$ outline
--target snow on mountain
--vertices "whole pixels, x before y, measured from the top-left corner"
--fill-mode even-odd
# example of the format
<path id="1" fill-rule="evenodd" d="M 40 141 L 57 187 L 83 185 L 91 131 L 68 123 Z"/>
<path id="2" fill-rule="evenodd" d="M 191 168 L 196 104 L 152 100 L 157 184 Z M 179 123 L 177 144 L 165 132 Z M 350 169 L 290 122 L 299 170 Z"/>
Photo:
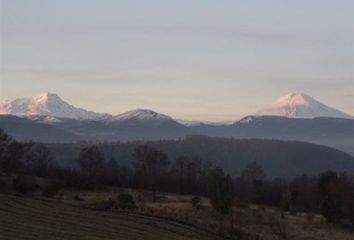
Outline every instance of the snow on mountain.
<path id="1" fill-rule="evenodd" d="M 47 115 L 26 115 L 22 117 L 25 117 L 23 118 L 29 119 L 36 122 L 43 123 L 58 123 L 62 122 L 61 120 L 55 117 Z"/>
<path id="2" fill-rule="evenodd" d="M 196 120 L 188 120 L 180 119 L 176 119 L 176 121 L 183 125 L 188 126 L 197 126 L 205 124 L 208 124 L 209 122 L 200 121 Z"/>
<path id="3" fill-rule="evenodd" d="M 183 125 L 188 126 L 193 126 L 210 125 L 216 126 L 225 125 L 230 125 L 234 123 L 234 121 L 223 121 L 219 122 L 207 121 L 189 120 L 180 119 L 176 119 L 176 121 Z"/>
<path id="4" fill-rule="evenodd" d="M 259 116 L 281 116 L 291 118 L 310 118 L 321 117 L 344 118 L 353 118 L 353 117 L 341 111 L 327 106 L 321 103 L 315 99 L 303 93 L 290 93 L 281 97 L 275 101 L 269 106 L 255 113 L 254 115 Z"/>
<path id="5" fill-rule="evenodd" d="M 14 99 L 13 101 L 7 100 L 0 101 L 0 115 L 3 114 L 15 115 L 28 118 L 40 122 L 48 123 L 60 121 L 60 118 L 97 120 L 106 121 L 122 121 L 133 120 L 137 121 L 164 120 L 174 120 L 169 116 L 146 109 L 137 109 L 113 116 L 108 114 L 97 113 L 74 107 L 61 99 L 57 94 L 51 93 L 44 93 L 34 97 Z M 319 102 L 313 98 L 303 93 L 291 93 L 278 99 L 268 107 L 259 111 L 254 114 L 256 116 L 281 116 L 291 118 L 308 118 L 323 117 L 346 118 L 354 118 L 345 113 L 325 105 Z M 192 121 L 178 120 L 176 121 L 186 126 L 193 126 L 205 124 L 209 124 L 218 125 L 227 123 L 214 123 L 198 121 Z M 242 119 L 243 122 L 251 121 L 253 119 Z"/>
<path id="6" fill-rule="evenodd" d="M 246 124 L 251 122 L 256 118 L 253 116 L 245 116 L 247 117 L 240 119 L 242 120 L 237 121 L 237 123 L 246 123 Z"/>
<path id="7" fill-rule="evenodd" d="M 60 118 L 79 119 L 97 120 L 104 121 L 116 121 L 139 120 L 173 120 L 171 117 L 148 109 L 138 109 L 126 112 L 115 116 L 108 114 L 97 113 L 74 107 L 61 99 L 57 94 L 51 93 L 44 93 L 34 97 L 16 99 L 12 101 L 6 100 L 0 101 L 0 115 L 9 114 L 24 117 L 39 122 L 49 123 L 60 121 Z"/>
<path id="8" fill-rule="evenodd" d="M 31 116 L 49 116 L 53 117 L 53 121 L 56 118 L 84 119 L 93 119 L 102 118 L 106 116 L 106 114 L 101 114 L 75 107 L 62 100 L 57 94 L 51 93 L 44 93 L 34 97 L 16 99 L 12 101 L 6 100 L 0 102 L 0 114 L 9 114 L 13 115 L 30 117 Z M 51 120 L 48 117 L 47 120 Z"/>
<path id="9" fill-rule="evenodd" d="M 115 116 L 111 119 L 114 121 L 118 121 L 137 120 L 173 120 L 171 117 L 160 113 L 158 113 L 148 109 L 135 109 Z"/>

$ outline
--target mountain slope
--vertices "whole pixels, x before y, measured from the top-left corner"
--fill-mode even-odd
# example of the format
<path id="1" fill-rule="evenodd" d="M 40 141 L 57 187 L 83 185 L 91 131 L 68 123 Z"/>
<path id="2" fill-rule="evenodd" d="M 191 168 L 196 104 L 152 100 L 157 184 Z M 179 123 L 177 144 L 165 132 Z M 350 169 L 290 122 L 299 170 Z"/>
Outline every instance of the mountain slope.
<path id="1" fill-rule="evenodd" d="M 125 115 L 121 118 L 117 118 L 113 117 L 104 121 L 90 120 L 60 119 L 61 121 L 52 124 L 56 127 L 84 137 L 88 140 L 115 141 L 147 140 L 172 139 L 182 138 L 191 133 L 189 128 L 168 117 L 159 118 L 143 115 L 144 116 L 129 115 L 129 117 Z M 154 112 L 152 116 L 156 116 Z"/>
<path id="2" fill-rule="evenodd" d="M 272 103 L 270 106 L 258 111 L 253 115 L 260 116 L 279 116 L 291 118 L 309 118 L 322 117 L 345 118 L 353 118 L 353 117 L 343 112 L 333 108 L 327 106 L 321 103 L 315 99 L 303 93 L 291 93 L 281 97 Z"/>
<path id="3" fill-rule="evenodd" d="M 32 120 L 18 117 L 11 115 L 0 115 L 0 128 L 2 129 L 12 137 L 19 141 L 27 141 L 29 140 L 39 142 L 75 142 L 80 140 L 84 140 L 84 138 L 81 138 L 73 133 L 56 127 L 52 125 L 36 122 Z"/>
<path id="4" fill-rule="evenodd" d="M 195 132 L 199 134 L 217 137 L 228 137 L 241 139 L 250 138 L 273 139 L 305 141 L 335 147 L 346 151 L 347 152 L 353 153 L 354 145 L 354 119 L 334 118 L 327 118 L 323 117 L 315 118 L 293 118 L 274 116 L 249 116 L 231 125 L 216 126 L 210 125 L 204 125 L 189 127 Z"/>
<path id="5" fill-rule="evenodd" d="M 44 93 L 34 97 L 16 99 L 12 101 L 6 100 L 0 102 L 0 114 L 9 114 L 19 116 L 29 116 L 34 115 L 41 116 L 51 116 L 57 118 L 84 119 L 92 119 L 103 118 L 108 114 L 101 114 L 75 107 L 62 100 L 57 94 L 51 93 Z"/>
<path id="6" fill-rule="evenodd" d="M 112 117 L 111 121 L 127 121 L 131 120 L 140 121 L 158 121 L 173 120 L 171 117 L 160 113 L 155 112 L 149 109 L 135 109 Z"/>

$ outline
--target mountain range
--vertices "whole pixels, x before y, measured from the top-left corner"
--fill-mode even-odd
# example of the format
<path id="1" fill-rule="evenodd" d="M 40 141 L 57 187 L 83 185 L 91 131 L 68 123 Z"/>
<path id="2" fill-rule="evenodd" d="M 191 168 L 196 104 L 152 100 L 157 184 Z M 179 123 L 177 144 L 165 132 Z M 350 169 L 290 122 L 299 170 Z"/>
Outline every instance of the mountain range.
<path id="1" fill-rule="evenodd" d="M 13 115 L 30 118 L 35 118 L 39 116 L 45 116 L 44 120 L 48 122 L 53 121 L 57 118 L 76 119 L 81 120 L 124 121 L 133 119 L 136 120 L 172 120 L 172 117 L 146 109 L 138 109 L 117 115 L 113 115 L 106 113 L 98 113 L 75 107 L 64 101 L 56 93 L 43 93 L 37 96 L 24 98 L 20 98 L 13 100 L 4 100 L 0 101 L 0 115 Z M 313 98 L 303 93 L 290 93 L 279 98 L 269 106 L 254 113 L 255 116 L 278 116 L 292 118 L 312 118 L 321 117 L 344 118 L 352 119 L 354 117 L 339 110 L 326 106 Z M 203 123 L 202 121 L 195 121 L 177 120 L 186 125 L 191 125 Z M 214 124 L 210 122 L 208 124 Z"/>
<path id="2" fill-rule="evenodd" d="M 146 109 L 138 109 L 115 115 L 90 111 L 75 107 L 61 99 L 56 93 L 44 93 L 37 96 L 12 100 L 6 100 L 0 101 L 0 128 L 2 128 L 16 139 L 21 140 L 32 140 L 46 142 L 104 141 L 158 140 L 163 139 L 180 139 L 190 135 L 201 135 L 236 138 L 257 138 L 305 141 L 333 146 L 354 154 L 354 120 L 352 116 L 341 111 L 328 106 L 303 93 L 291 93 L 279 98 L 269 106 L 241 119 L 232 123 L 208 123 L 177 120 L 167 115 Z"/>

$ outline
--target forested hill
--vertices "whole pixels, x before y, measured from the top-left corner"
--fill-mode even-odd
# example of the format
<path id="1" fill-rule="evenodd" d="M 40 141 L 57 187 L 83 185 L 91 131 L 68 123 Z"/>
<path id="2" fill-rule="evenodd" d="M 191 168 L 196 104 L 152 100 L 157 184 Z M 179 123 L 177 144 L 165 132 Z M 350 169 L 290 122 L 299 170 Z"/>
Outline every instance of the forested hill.
<path id="1" fill-rule="evenodd" d="M 99 146 L 108 158 L 114 157 L 118 163 L 130 166 L 133 151 L 136 146 L 146 143 L 147 145 L 152 146 L 166 153 L 169 157 L 170 161 L 181 155 L 194 156 L 199 156 L 204 160 L 212 162 L 216 166 L 222 166 L 226 171 L 235 176 L 239 174 L 248 163 L 256 161 L 264 167 L 268 175 L 274 177 L 289 177 L 300 174 L 306 174 L 313 175 L 328 170 L 332 170 L 342 172 L 354 173 L 354 158 L 348 154 L 332 148 L 303 142 L 251 139 L 237 139 L 215 138 L 200 136 L 194 136 L 181 140 L 169 140 L 144 142 L 114 143 L 101 143 Z M 80 150 L 85 144 L 48 144 L 55 158 L 60 165 L 74 167 Z"/>

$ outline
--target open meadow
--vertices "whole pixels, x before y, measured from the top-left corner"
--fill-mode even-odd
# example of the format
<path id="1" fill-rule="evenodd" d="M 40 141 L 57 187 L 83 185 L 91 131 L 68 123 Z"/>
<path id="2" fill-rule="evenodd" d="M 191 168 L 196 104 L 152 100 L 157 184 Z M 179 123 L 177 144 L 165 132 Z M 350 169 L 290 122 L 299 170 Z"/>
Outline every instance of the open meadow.
<path id="1" fill-rule="evenodd" d="M 60 239 L 71 240 L 128 240 L 142 239 L 146 240 L 165 239 L 177 240 L 214 239 L 216 237 L 203 231 L 191 226 L 159 218 L 140 215 L 141 214 L 132 214 L 112 212 L 107 212 L 90 210 L 51 200 L 41 200 L 0 194 L 0 240 L 56 240 Z"/>

